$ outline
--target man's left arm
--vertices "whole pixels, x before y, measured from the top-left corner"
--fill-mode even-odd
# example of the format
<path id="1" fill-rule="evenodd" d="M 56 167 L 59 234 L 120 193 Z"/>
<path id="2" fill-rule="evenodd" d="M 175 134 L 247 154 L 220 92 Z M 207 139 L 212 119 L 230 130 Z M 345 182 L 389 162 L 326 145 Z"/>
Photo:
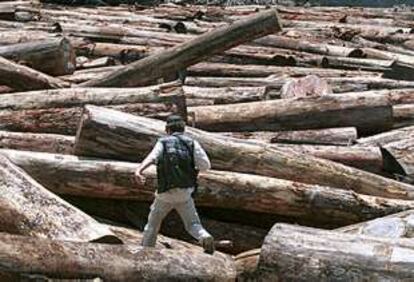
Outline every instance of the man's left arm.
<path id="1" fill-rule="evenodd" d="M 135 177 L 137 181 L 143 184 L 145 182 L 145 178 L 143 174 L 143 173 L 150 165 L 155 164 L 156 164 L 158 157 L 162 154 L 163 148 L 162 144 L 159 140 L 157 142 L 153 149 L 141 163 L 138 167 L 135 172 Z"/>

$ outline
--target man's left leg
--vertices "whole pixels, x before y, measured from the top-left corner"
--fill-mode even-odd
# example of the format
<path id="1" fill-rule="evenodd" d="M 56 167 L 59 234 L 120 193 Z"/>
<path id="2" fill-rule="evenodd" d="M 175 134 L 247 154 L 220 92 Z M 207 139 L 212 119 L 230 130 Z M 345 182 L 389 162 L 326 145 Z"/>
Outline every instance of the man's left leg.
<path id="1" fill-rule="evenodd" d="M 191 197 L 188 201 L 180 203 L 176 203 L 174 206 L 180 216 L 183 220 L 186 231 L 202 244 L 203 248 L 204 248 L 205 252 L 210 254 L 214 253 L 214 239 L 204 228 L 201 223 L 192 198 Z"/>

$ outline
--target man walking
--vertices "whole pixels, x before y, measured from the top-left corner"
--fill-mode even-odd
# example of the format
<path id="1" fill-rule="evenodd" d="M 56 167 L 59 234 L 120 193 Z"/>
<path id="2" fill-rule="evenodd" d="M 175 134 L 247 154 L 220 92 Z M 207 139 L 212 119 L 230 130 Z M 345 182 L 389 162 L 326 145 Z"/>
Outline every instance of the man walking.
<path id="1" fill-rule="evenodd" d="M 197 176 L 199 171 L 205 171 L 210 169 L 211 165 L 207 155 L 198 142 L 184 135 L 185 123 L 181 117 L 176 115 L 173 115 L 167 118 L 166 129 L 168 136 L 160 138 L 151 152 L 145 159 L 137 169 L 135 174 L 136 180 L 144 184 L 145 178 L 142 173 L 148 167 L 152 164 L 156 164 L 157 168 L 158 186 L 148 219 L 148 222 L 145 227 L 142 245 L 150 247 L 155 246 L 157 236 L 162 222 L 165 217 L 171 210 L 175 209 L 183 220 L 186 231 L 201 243 L 206 253 L 212 254 L 214 251 L 214 239 L 202 226 L 191 195 L 197 187 Z"/>

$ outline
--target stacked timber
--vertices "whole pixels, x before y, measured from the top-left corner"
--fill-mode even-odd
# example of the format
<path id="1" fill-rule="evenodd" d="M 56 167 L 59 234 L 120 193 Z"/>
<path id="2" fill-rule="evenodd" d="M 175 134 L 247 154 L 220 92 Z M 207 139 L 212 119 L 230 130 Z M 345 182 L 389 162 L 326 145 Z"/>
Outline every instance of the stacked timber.
<path id="1" fill-rule="evenodd" d="M 258 281 L 409 280 L 414 278 L 411 261 L 414 205 L 414 40 L 412 11 L 401 9 L 261 6 L 202 6 L 186 4 L 131 5 L 132 1 L 20 1 L 0 1 L 0 232 L 0 281 L 11 281 L 45 279 L 97 279 L 112 281 L 196 280 L 201 281 Z M 204 254 L 197 241 L 187 235 L 177 213 L 169 214 L 160 232 L 172 238 L 159 235 L 155 249 L 139 246 L 157 185 L 157 171 L 153 166 L 145 172 L 145 183 L 136 183 L 134 171 L 160 137 L 165 136 L 165 118 L 171 114 L 181 115 L 187 123 L 185 134 L 199 141 L 211 159 L 212 169 L 199 175 L 197 193 L 193 195 L 202 223 L 214 237 L 217 252 L 212 255 Z"/>

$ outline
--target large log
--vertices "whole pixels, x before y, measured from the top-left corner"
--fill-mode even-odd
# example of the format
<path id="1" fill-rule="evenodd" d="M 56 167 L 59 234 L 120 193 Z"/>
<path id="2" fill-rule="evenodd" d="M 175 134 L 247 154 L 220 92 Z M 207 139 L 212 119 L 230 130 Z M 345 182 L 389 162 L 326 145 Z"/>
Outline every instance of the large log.
<path id="1" fill-rule="evenodd" d="M 348 281 L 352 280 L 359 281 L 386 280 L 397 281 L 414 279 L 413 265 L 409 255 L 413 252 L 414 246 L 410 240 L 382 238 L 344 233 L 337 231 L 330 231 L 283 224 L 276 224 L 266 238 L 261 250 L 258 268 L 258 281 L 278 281 L 282 280 L 303 281 Z"/>
<path id="2" fill-rule="evenodd" d="M 93 219 L 47 190 L 29 176 L 28 174 L 8 160 L 5 156 L 0 156 L 0 165 L 1 182 L 0 184 L 2 192 L 0 198 L 1 206 L 0 231 L 23 235 L 60 240 L 76 241 L 80 242 L 95 241 L 119 242 L 119 239 L 114 236 L 107 228 L 101 225 Z"/>
<path id="3" fill-rule="evenodd" d="M 246 141 L 215 135 L 189 127 L 186 132 L 193 138 L 199 141 L 207 151 L 212 161 L 213 168 L 217 169 L 251 173 L 282 178 L 307 183 L 354 190 L 360 193 L 396 198 L 411 199 L 414 187 L 332 162 L 312 157 L 283 152 L 270 147 L 265 144 L 247 144 Z M 86 106 L 77 134 L 75 146 L 76 155 L 120 159 L 136 161 L 144 157 L 155 143 L 156 139 L 164 135 L 165 122 L 131 115 L 113 110 L 91 106 Z M 99 140 L 95 136 L 100 136 Z"/>
<path id="4" fill-rule="evenodd" d="M 267 12 L 261 13 L 245 20 L 238 21 L 227 27 L 223 27 L 202 35 L 183 44 L 177 46 L 159 55 L 150 56 L 127 66 L 119 71 L 114 72 L 103 78 L 90 81 L 81 85 L 83 86 L 115 86 L 119 85 L 126 86 L 134 86 L 148 83 L 160 77 L 164 77 L 198 62 L 199 62 L 215 53 L 221 52 L 248 41 L 281 30 L 281 26 L 275 9 Z"/>
<path id="5" fill-rule="evenodd" d="M 173 250 L 153 248 L 144 248 L 136 245 L 116 246 L 101 244 L 55 241 L 6 234 L 2 233 L 1 238 L 0 265 L 3 270 L 14 273 L 43 274 L 53 278 L 82 278 L 99 277 L 106 281 L 196 281 L 234 281 L 236 274 L 234 262 L 230 257 L 218 253 L 213 256 L 190 250 Z"/>
<path id="6" fill-rule="evenodd" d="M 11 149 L 29 151 L 48 152 L 52 153 L 67 154 L 72 154 L 75 138 L 70 136 L 51 134 L 42 134 L 24 133 L 18 132 L 0 131 L 0 148 L 7 149 Z"/>
<path id="7" fill-rule="evenodd" d="M 12 88 L 16 91 L 22 91 L 42 89 L 50 89 L 70 87 L 70 84 L 61 80 L 42 73 L 25 66 L 23 66 L 8 60 L 0 57 L 0 83 L 8 86 Z"/>
<path id="8" fill-rule="evenodd" d="M 412 138 L 402 139 L 399 141 L 394 142 L 384 145 L 382 149 L 385 156 L 384 161 L 384 167 L 389 173 L 394 174 L 398 174 L 402 176 L 407 176 L 410 178 L 414 178 L 414 137 Z"/>
<path id="9" fill-rule="evenodd" d="M 32 68 L 51 75 L 63 75 L 72 73 L 75 69 L 75 55 L 72 47 L 66 38 L 41 41 L 37 41 L 29 43 L 23 43 L 6 46 L 0 46 L 0 56 L 9 59 L 26 64 Z"/>
<path id="10" fill-rule="evenodd" d="M 399 128 L 414 125 L 414 104 L 400 104 L 402 105 L 397 105 L 393 106 L 393 113 L 394 121 L 393 128 Z"/>
<path id="11" fill-rule="evenodd" d="M 244 103 L 228 105 L 220 105 L 197 107 L 189 107 L 188 111 L 191 117 L 190 121 L 195 127 L 211 131 L 247 131 L 313 129 L 320 128 L 326 128 L 338 126 L 352 126 L 357 127 L 359 133 L 364 134 L 369 134 L 386 130 L 391 128 L 392 122 L 392 109 L 387 98 L 379 95 L 371 95 L 362 93 L 351 95 L 327 95 L 316 97 L 286 99 L 271 101 Z"/>
<path id="12" fill-rule="evenodd" d="M 82 112 L 82 106 L 88 104 L 102 105 L 138 115 L 142 115 L 160 118 L 164 118 L 172 113 L 176 113 L 186 117 L 186 109 L 185 98 L 180 87 L 171 84 L 148 87 L 129 89 L 110 89 L 92 88 L 94 89 L 78 88 L 6 94 L 2 95 L 0 103 L 0 128 L 4 130 L 40 133 L 54 133 L 59 134 L 74 135 Z"/>
<path id="13" fill-rule="evenodd" d="M 315 225 L 328 224 L 332 226 L 348 224 L 359 221 L 373 218 L 414 207 L 411 202 L 362 195 L 349 191 L 314 185 L 310 185 L 268 177 L 238 173 L 214 170 L 199 175 L 199 188 L 196 198 L 197 205 L 201 207 L 222 208 L 238 211 L 257 212 L 287 217 Z M 137 165 L 133 163 L 95 160 L 62 155 L 8 150 L 0 150 L 0 153 L 5 155 L 14 163 L 29 173 L 40 183 L 52 191 L 59 194 L 105 199 L 134 200 L 149 202 L 153 200 L 153 195 L 156 188 L 156 174 L 154 169 L 148 170 L 146 185 L 139 185 L 134 182 L 133 175 Z M 237 222 L 237 217 L 232 219 Z"/>
<path id="14" fill-rule="evenodd" d="M 289 131 L 267 132 L 240 132 L 220 133 L 227 136 L 250 140 L 255 140 L 268 143 L 304 144 L 325 145 L 338 145 L 347 146 L 355 143 L 357 139 L 357 130 L 353 127 L 347 127 L 343 128 L 337 128 L 321 129 L 307 130 Z"/>

